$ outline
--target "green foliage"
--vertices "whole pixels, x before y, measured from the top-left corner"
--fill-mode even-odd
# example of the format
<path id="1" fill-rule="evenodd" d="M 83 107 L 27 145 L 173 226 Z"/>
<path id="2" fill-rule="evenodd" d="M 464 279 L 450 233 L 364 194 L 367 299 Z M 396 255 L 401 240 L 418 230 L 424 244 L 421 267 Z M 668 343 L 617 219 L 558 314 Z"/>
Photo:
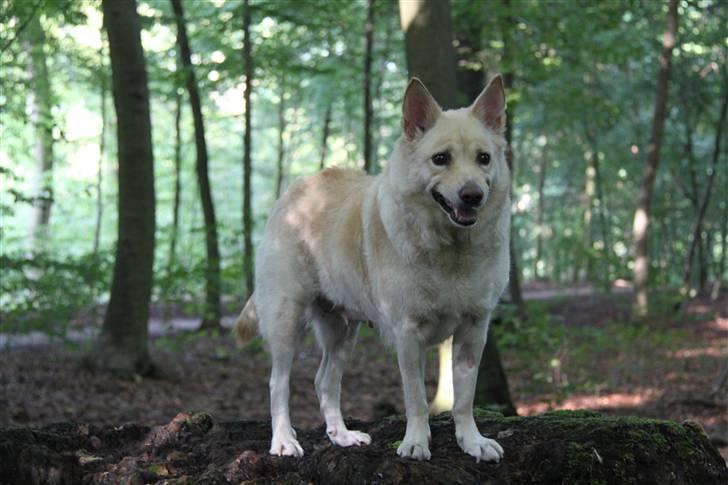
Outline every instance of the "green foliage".
<path id="1" fill-rule="evenodd" d="M 526 281 L 536 279 L 568 284 L 587 282 L 601 288 L 631 274 L 631 224 L 652 117 L 659 42 L 665 13 L 663 2 L 550 2 L 527 0 L 507 2 L 451 2 L 460 75 L 474 75 L 482 82 L 495 71 L 514 75 L 508 94 L 509 116 L 513 123 L 515 248 Z M 35 187 L 34 133 L 28 121 L 27 101 L 33 93 L 27 70 L 29 55 L 22 27 L 32 15 L 39 15 L 54 96 L 54 201 L 44 256 L 37 264 L 82 260 L 93 246 L 97 202 L 96 177 L 100 166 L 103 216 L 100 229 L 102 254 L 110 254 L 116 242 L 116 129 L 109 89 L 105 152 L 99 155 L 101 127 L 101 82 L 109 79 L 108 51 L 104 40 L 99 2 L 0 0 L 0 126 L 0 205 L 2 252 L 15 263 L 2 270 L 13 276 L 2 285 L 40 285 L 17 267 L 29 245 L 28 228 L 40 196 Z M 361 166 L 363 109 L 361 79 L 366 2 L 346 0 L 251 0 L 254 82 L 252 117 L 254 243 L 260 240 L 268 211 L 275 199 L 279 104 L 285 102 L 283 186 L 318 170 L 325 114 L 332 111 L 325 165 Z M 715 0 L 682 2 L 662 160 L 657 176 L 651 230 L 651 285 L 670 288 L 680 283 L 698 200 L 706 188 L 721 96 L 725 96 L 725 26 L 728 21 L 728 3 Z M 191 116 L 184 98 L 181 123 L 181 197 L 179 226 L 172 228 L 175 141 L 174 118 L 176 93 L 184 92 L 178 67 L 173 16 L 168 0 L 139 0 L 151 94 L 155 165 L 157 235 L 154 298 L 197 313 L 204 287 L 204 235 L 194 164 L 195 155 Z M 212 192 L 219 219 L 223 293 L 238 300 L 243 291 L 241 239 L 243 111 L 242 1 L 185 1 L 189 33 L 206 122 Z M 375 156 L 382 167 L 399 133 L 400 102 L 407 75 L 397 2 L 375 2 L 373 79 Z M 719 170 L 704 226 L 699 265 L 712 278 L 727 277 L 719 263 L 725 245 L 720 232 L 728 205 L 717 188 L 728 185 L 727 171 Z M 502 330 L 503 346 L 558 349 L 565 337 L 536 307 L 531 324 L 512 323 Z M 3 321 L 21 310 L 16 296 L 2 296 Z M 674 304 L 668 296 L 652 303 L 658 314 L 667 314 Z M 591 162 L 599 163 L 598 189 L 588 190 Z M 96 280 L 110 281 L 110 264 L 100 265 Z M 54 269 L 46 280 L 65 285 L 62 269 Z M 172 231 L 178 236 L 175 255 L 169 255 Z M 462 93 L 461 103 L 471 103 L 472 93 Z M 68 280 L 79 274 L 71 268 Z"/>
<path id="2" fill-rule="evenodd" d="M 36 253 L 31 255 L 13 254 L 0 254 L 0 333 L 28 332 L 38 330 L 57 336 L 64 336 L 71 326 L 74 318 L 82 311 L 88 314 L 94 310 L 99 298 L 106 290 L 112 262 L 112 255 L 108 253 L 88 254 L 78 257 L 59 258 L 54 255 L 46 253 Z"/>

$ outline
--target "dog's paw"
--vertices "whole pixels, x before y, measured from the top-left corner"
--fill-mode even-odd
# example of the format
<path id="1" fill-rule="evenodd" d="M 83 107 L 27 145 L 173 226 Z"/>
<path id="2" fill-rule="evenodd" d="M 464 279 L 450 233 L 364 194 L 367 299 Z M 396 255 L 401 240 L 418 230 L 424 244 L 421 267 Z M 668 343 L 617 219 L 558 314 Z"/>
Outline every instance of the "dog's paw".
<path id="1" fill-rule="evenodd" d="M 280 439 L 273 438 L 269 452 L 273 456 L 285 456 L 302 457 L 304 453 L 302 448 L 297 440 L 291 436 L 286 438 Z"/>
<path id="2" fill-rule="evenodd" d="M 458 440 L 460 446 L 465 453 L 476 458 L 477 462 L 483 461 L 490 462 L 499 462 L 504 454 L 503 448 L 494 440 L 479 435 L 471 439 L 466 439 Z"/>
<path id="3" fill-rule="evenodd" d="M 371 437 L 367 433 L 351 430 L 335 428 L 327 430 L 327 434 L 334 445 L 344 447 L 366 445 L 371 444 Z"/>
<path id="4" fill-rule="evenodd" d="M 427 442 L 423 442 L 425 443 L 404 440 L 400 445 L 397 450 L 398 455 L 403 458 L 410 458 L 421 461 L 424 460 L 429 460 L 431 456 Z"/>

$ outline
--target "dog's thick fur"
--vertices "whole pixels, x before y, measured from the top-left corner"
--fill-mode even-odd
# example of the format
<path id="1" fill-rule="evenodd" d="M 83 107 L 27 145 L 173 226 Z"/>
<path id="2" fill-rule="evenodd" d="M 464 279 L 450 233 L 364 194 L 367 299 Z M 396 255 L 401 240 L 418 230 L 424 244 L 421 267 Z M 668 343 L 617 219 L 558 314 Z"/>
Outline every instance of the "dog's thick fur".
<path id="1" fill-rule="evenodd" d="M 241 343 L 254 336 L 257 328 L 269 346 L 272 357 L 270 392 L 273 435 L 270 453 L 278 455 L 303 455 L 289 417 L 289 378 L 296 347 L 306 322 L 311 322 L 324 355 L 314 383 L 331 442 L 341 446 L 369 444 L 369 435 L 346 428 L 340 409 L 340 386 L 344 363 L 353 349 L 360 321 L 372 321 L 385 340 L 396 348 L 403 383 L 407 423 L 406 432 L 397 454 L 421 460 L 430 458 L 428 412 L 424 381 L 425 349 L 453 335 L 454 414 L 457 441 L 463 450 L 477 459 L 498 461 L 504 453 L 499 444 L 480 435 L 473 418 L 472 407 L 478 367 L 486 339 L 490 315 L 506 285 L 509 271 L 510 175 L 505 156 L 505 99 L 501 78 L 497 75 L 470 107 L 443 112 L 419 80 L 413 79 L 406 90 L 403 108 L 403 132 L 382 175 L 368 176 L 355 170 L 329 169 L 293 184 L 272 209 L 256 261 L 256 291 L 246 305 L 234 328 Z"/>

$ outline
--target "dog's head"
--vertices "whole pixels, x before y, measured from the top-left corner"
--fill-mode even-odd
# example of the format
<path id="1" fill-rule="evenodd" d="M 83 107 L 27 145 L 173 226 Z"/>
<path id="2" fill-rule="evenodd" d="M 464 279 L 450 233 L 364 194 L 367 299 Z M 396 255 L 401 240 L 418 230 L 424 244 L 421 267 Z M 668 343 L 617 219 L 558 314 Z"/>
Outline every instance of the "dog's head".
<path id="1" fill-rule="evenodd" d="M 494 193 L 507 193 L 510 185 L 510 175 L 505 156 L 506 141 L 503 135 L 505 128 L 505 96 L 501 76 L 495 76 L 470 107 L 453 110 L 443 111 L 420 80 L 413 78 L 406 89 L 403 105 L 403 135 L 400 146 L 405 152 L 398 162 L 405 165 L 396 169 L 406 171 L 408 176 L 397 179 L 409 181 L 408 192 L 422 194 L 428 199 L 427 203 L 436 204 L 451 223 L 460 228 L 472 226 L 478 221 L 479 214 Z"/>

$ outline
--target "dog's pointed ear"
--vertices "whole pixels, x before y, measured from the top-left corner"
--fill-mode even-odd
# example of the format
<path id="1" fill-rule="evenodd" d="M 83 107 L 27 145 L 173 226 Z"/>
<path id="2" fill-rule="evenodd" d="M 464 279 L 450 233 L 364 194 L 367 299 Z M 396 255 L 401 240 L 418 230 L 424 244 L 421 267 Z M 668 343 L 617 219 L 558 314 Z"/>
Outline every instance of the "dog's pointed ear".
<path id="1" fill-rule="evenodd" d="M 441 112 L 441 108 L 421 81 L 417 78 L 412 78 L 407 86 L 404 97 L 403 106 L 403 130 L 407 139 L 411 141 L 430 129 L 435 123 Z"/>
<path id="2" fill-rule="evenodd" d="M 496 133 L 503 134 L 505 130 L 506 114 L 506 103 L 502 77 L 498 74 L 492 78 L 488 85 L 481 93 L 470 108 L 474 116 L 480 120 L 485 126 L 495 131 Z"/>

